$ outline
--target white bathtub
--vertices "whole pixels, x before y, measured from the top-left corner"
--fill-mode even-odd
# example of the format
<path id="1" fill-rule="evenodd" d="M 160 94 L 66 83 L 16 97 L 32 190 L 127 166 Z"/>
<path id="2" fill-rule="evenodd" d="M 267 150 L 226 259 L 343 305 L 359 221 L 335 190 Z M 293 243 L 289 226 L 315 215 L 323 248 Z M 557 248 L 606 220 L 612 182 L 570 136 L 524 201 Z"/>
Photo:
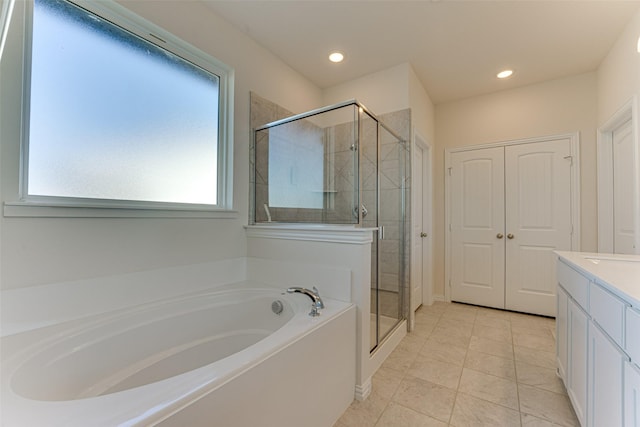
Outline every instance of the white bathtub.
<path id="1" fill-rule="evenodd" d="M 284 293 L 281 289 L 236 284 L 232 287 L 220 288 L 47 327 L 2 338 L 2 426 L 146 426 L 159 424 L 165 426 L 248 426 L 331 426 L 352 400 L 355 381 L 355 306 L 327 299 L 321 317 L 309 317 L 310 301 L 305 295 Z M 272 312 L 272 302 L 281 301 L 284 309 L 280 315 Z"/>

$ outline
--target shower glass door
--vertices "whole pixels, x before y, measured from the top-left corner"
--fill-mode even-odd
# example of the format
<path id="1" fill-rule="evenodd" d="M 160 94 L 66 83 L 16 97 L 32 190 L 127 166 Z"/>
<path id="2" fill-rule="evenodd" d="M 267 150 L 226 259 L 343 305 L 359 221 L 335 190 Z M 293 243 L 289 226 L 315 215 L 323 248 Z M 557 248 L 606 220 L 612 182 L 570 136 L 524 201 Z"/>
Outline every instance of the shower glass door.
<path id="1" fill-rule="evenodd" d="M 362 227 L 369 228 L 378 228 L 378 211 L 379 207 L 378 192 L 378 166 L 379 162 L 378 141 L 378 121 L 365 111 L 361 110 L 359 124 L 359 150 L 361 202 L 360 209 Z M 378 288 L 379 280 L 378 258 L 379 248 L 379 236 L 374 231 L 371 252 L 371 280 L 370 303 L 370 351 L 374 350 L 379 344 L 379 324 L 378 320 L 379 310 Z"/>
<path id="2" fill-rule="evenodd" d="M 363 227 L 377 227 L 381 231 L 374 233 L 372 245 L 370 351 L 374 350 L 403 318 L 404 284 L 405 223 L 404 218 L 405 188 L 404 182 L 406 155 L 404 143 L 377 120 L 362 112 L 360 123 L 360 158 L 363 219 L 362 223 Z"/>
<path id="3" fill-rule="evenodd" d="M 404 144 L 384 126 L 379 125 L 378 198 L 378 226 L 383 231 L 379 233 L 378 248 L 378 288 L 377 292 L 378 308 L 378 342 L 384 339 L 395 327 L 403 317 L 402 311 L 404 294 L 404 243 L 405 230 L 404 211 L 403 207 L 405 203 L 404 168 Z"/>

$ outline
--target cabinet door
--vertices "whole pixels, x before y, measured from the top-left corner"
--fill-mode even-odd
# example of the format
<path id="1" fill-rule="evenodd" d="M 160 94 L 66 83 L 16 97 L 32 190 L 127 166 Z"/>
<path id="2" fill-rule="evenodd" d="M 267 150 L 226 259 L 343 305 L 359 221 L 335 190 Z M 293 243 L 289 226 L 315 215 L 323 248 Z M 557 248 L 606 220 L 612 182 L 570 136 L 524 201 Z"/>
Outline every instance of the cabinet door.
<path id="1" fill-rule="evenodd" d="M 556 355 L 558 370 L 558 374 L 565 384 L 567 384 L 566 368 L 567 364 L 568 346 L 567 340 L 568 336 L 567 311 L 568 297 L 565 291 L 560 287 L 558 287 L 557 294 L 556 333 Z"/>
<path id="2" fill-rule="evenodd" d="M 625 315 L 625 351 L 636 364 L 640 365 L 640 334 L 637 332 L 640 331 L 640 312 L 637 308 L 627 307 Z"/>
<path id="3" fill-rule="evenodd" d="M 629 362 L 625 362 L 624 367 L 624 406 L 625 410 L 624 419 L 624 425 L 627 427 L 640 427 L 640 370 Z"/>
<path id="4" fill-rule="evenodd" d="M 451 217 L 451 300 L 456 301 L 504 309 L 504 240 L 504 147 L 498 147 L 451 153 L 451 185 L 450 189 Z"/>
<path id="5" fill-rule="evenodd" d="M 572 299 L 568 299 L 568 355 L 567 374 L 568 378 L 567 391 L 581 425 L 586 426 L 587 416 L 586 410 L 587 406 L 587 376 L 588 372 L 587 368 L 588 342 L 588 319 L 586 314 Z"/>
<path id="6" fill-rule="evenodd" d="M 622 426 L 623 376 L 623 356 L 621 352 L 599 328 L 592 323 L 589 327 L 588 383 L 589 405 L 588 426 L 595 427 Z"/>

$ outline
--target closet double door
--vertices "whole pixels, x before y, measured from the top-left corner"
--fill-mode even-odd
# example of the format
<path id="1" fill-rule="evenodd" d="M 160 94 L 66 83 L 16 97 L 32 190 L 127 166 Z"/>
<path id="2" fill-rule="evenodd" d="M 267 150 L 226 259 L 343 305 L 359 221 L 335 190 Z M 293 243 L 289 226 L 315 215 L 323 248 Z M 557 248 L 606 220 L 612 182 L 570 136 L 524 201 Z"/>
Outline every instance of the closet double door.
<path id="1" fill-rule="evenodd" d="M 450 183 L 449 187 L 451 248 L 450 271 L 451 300 L 460 302 L 543 315 L 554 316 L 556 307 L 556 286 L 553 250 L 572 250 L 571 181 L 571 139 L 552 140 L 454 152 L 450 156 Z"/>

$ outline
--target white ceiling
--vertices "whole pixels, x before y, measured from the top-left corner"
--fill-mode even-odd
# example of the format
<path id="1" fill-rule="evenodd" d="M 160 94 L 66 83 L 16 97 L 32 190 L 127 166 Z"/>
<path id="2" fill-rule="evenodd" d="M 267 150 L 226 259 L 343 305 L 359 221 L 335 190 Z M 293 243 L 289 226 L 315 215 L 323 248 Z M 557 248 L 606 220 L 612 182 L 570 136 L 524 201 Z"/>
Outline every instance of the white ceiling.
<path id="1" fill-rule="evenodd" d="M 507 1 L 459 0 L 358 0 L 354 1 L 340 0 L 202 0 L 212 9 L 321 88 L 329 87 L 406 62 L 410 63 L 435 104 L 587 72 L 595 70 L 640 5 L 639 0 L 513 0 Z M 332 49 L 343 51 L 347 59 L 341 64 L 331 64 L 326 58 Z M 509 80 L 499 81 L 494 75 L 506 66 L 515 69 L 517 73 Z"/>

